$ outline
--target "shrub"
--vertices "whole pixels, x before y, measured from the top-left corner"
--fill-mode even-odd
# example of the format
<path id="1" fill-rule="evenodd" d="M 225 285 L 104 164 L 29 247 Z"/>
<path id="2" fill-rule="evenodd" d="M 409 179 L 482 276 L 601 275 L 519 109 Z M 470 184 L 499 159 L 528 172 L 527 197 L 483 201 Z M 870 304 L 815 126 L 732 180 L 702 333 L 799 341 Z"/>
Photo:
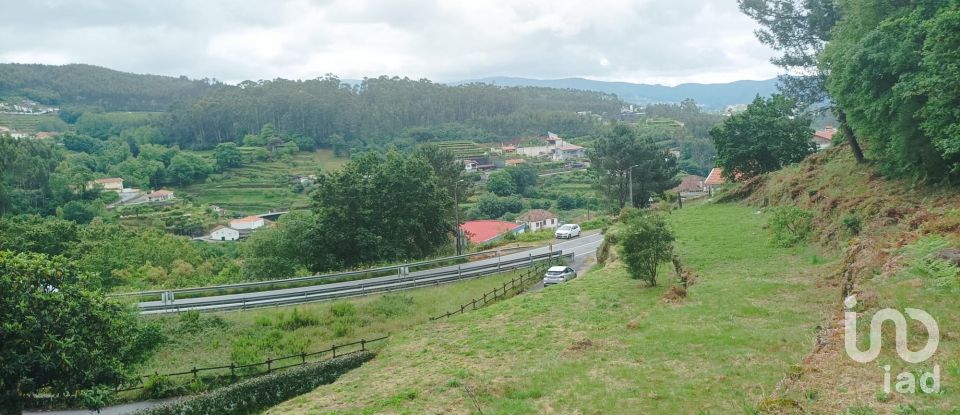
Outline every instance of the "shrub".
<path id="1" fill-rule="evenodd" d="M 862 224 L 860 217 L 855 214 L 851 213 L 844 216 L 841 220 L 841 224 L 842 228 L 847 234 L 852 235 L 857 235 L 861 232 Z"/>
<path id="2" fill-rule="evenodd" d="M 771 216 L 768 223 L 768 226 L 771 233 L 771 240 L 774 245 L 782 247 L 790 247 L 806 241 L 812 229 L 812 221 L 813 217 L 812 213 L 794 206 L 787 206 L 785 207 L 778 207 L 771 209 Z"/>
<path id="3" fill-rule="evenodd" d="M 407 314 L 414 303 L 414 299 L 410 296 L 399 294 L 386 294 L 374 302 L 372 306 L 374 314 L 386 317 L 394 317 Z"/>
<path id="4" fill-rule="evenodd" d="M 612 222 L 609 217 L 601 216 L 581 223 L 581 230 L 587 230 L 600 229 L 608 227 Z"/>
<path id="5" fill-rule="evenodd" d="M 150 375 L 144 382 L 141 394 L 142 398 L 152 399 L 169 397 L 177 393 L 177 389 L 169 377 L 159 374 Z"/>
<path id="6" fill-rule="evenodd" d="M 338 318 L 352 317 L 356 315 L 356 310 L 355 306 L 351 303 L 340 301 L 342 302 L 336 302 L 331 305 L 329 310 L 333 317 Z"/>
<path id="7" fill-rule="evenodd" d="M 662 217 L 655 215 L 646 216 L 633 214 L 628 216 L 625 222 L 625 227 L 620 233 L 620 254 L 626 264 L 632 278 L 643 280 L 651 286 L 656 286 L 657 270 L 660 264 L 671 259 L 674 235 Z"/>
<path id="8" fill-rule="evenodd" d="M 276 372 L 215 390 L 209 393 L 179 400 L 151 408 L 135 412 L 138 415 L 192 415 L 247 414 L 256 413 L 294 397 L 310 391 L 321 385 L 331 383 L 341 375 L 373 358 L 374 352 L 359 352 L 325 361 Z"/>
<path id="9" fill-rule="evenodd" d="M 281 312 L 278 316 L 277 326 L 285 330 L 292 331 L 304 327 L 314 326 L 319 324 L 319 319 L 315 316 L 306 312 L 301 312 L 295 307 L 290 314 Z"/>

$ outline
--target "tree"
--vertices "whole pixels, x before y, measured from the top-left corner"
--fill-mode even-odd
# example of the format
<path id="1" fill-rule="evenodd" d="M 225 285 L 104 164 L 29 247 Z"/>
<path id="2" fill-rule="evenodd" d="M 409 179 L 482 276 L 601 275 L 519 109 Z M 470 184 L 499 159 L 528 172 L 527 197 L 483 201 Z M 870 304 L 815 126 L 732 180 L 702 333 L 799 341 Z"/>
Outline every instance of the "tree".
<path id="1" fill-rule="evenodd" d="M 212 170 L 208 162 L 198 155 L 190 152 L 181 152 L 174 156 L 166 170 L 167 175 L 181 185 L 205 178 Z"/>
<path id="2" fill-rule="evenodd" d="M 531 164 L 519 164 L 505 169 L 513 181 L 516 189 L 516 193 L 523 195 L 527 195 L 530 190 L 536 187 L 539 172 L 535 166 Z"/>
<path id="3" fill-rule="evenodd" d="M 301 211 L 293 211 L 280 217 L 276 227 L 261 230 L 251 235 L 244 245 L 244 250 L 247 254 L 243 267 L 243 271 L 246 276 L 255 280 L 286 278 L 295 276 L 296 272 L 304 267 L 304 262 L 301 253 L 306 252 L 310 249 L 310 238 L 315 234 L 316 218 L 311 212 Z"/>
<path id="4" fill-rule="evenodd" d="M 915 177 L 932 181 L 954 181 L 960 179 L 960 116 L 957 82 L 960 78 L 960 56 L 957 52 L 957 19 L 960 15 L 960 4 L 949 2 L 894 3 L 875 1 L 841 2 L 843 17 L 834 31 L 835 36 L 823 51 L 822 65 L 830 70 L 828 85 L 831 95 L 844 110 L 847 122 L 861 134 L 870 138 L 869 154 L 878 161 L 882 172 L 890 175 Z"/>
<path id="5" fill-rule="evenodd" d="M 779 91 L 795 102 L 799 109 L 820 111 L 824 102 L 828 102 L 827 80 L 830 74 L 829 68 L 821 64 L 820 59 L 825 46 L 831 41 L 835 26 L 840 19 L 841 13 L 835 0 L 738 0 L 741 10 L 759 23 L 763 27 L 755 32 L 761 42 L 782 53 L 780 57 L 771 58 L 771 62 L 785 69 L 788 73 L 780 77 Z M 864 162 L 864 156 L 854 131 L 847 122 L 845 112 L 842 106 L 836 106 L 832 109 L 840 123 L 841 132 L 847 140 L 857 161 Z"/>
<path id="6" fill-rule="evenodd" d="M 498 196 L 508 196 L 517 193 L 517 188 L 511 174 L 506 171 L 500 170 L 491 174 L 487 180 L 486 187 L 488 191 Z"/>
<path id="7" fill-rule="evenodd" d="M 643 280 L 650 286 L 656 286 L 657 270 L 660 264 L 670 260 L 672 255 L 674 236 L 664 219 L 658 215 L 645 215 L 638 211 L 628 212 L 621 214 L 621 219 L 624 223 L 624 227 L 619 235 L 621 257 L 626 264 L 631 278 Z"/>
<path id="8" fill-rule="evenodd" d="M 443 247 L 448 247 L 454 228 L 450 216 L 452 202 L 445 190 L 440 187 L 430 165 L 420 157 L 391 152 L 384 155 L 369 153 L 355 159 L 339 170 L 320 175 L 313 193 L 313 208 L 317 218 L 317 225 L 310 248 L 302 251 L 308 255 L 308 266 L 312 272 L 387 261 L 418 259 L 435 253 Z"/>
<path id="9" fill-rule="evenodd" d="M 677 177 L 679 171 L 675 157 L 666 149 L 657 147 L 654 136 L 659 132 L 654 129 L 617 124 L 597 139 L 591 156 L 593 168 L 600 172 L 602 184 L 622 209 L 629 202 L 631 207 L 646 206 L 650 197 L 655 194 L 659 194 L 679 184 Z M 631 187 L 634 198 L 630 201 Z"/>
<path id="10" fill-rule="evenodd" d="M 74 221 L 74 222 L 82 224 L 89 223 L 93 218 L 97 216 L 97 211 L 94 206 L 84 202 L 74 200 L 66 203 L 59 210 L 59 216 L 66 220 Z"/>
<path id="11" fill-rule="evenodd" d="M 214 151 L 214 157 L 216 161 L 217 170 L 222 171 L 227 168 L 240 166 L 242 163 L 242 155 L 235 143 L 229 142 L 223 143 L 217 145 Z"/>
<path id="12" fill-rule="evenodd" d="M 145 357 L 151 348 L 161 341 L 157 330 L 141 328 L 131 310 L 101 293 L 87 290 L 86 277 L 71 263 L 62 257 L 49 257 L 39 254 L 0 251 L 0 361 L 5 362 L 0 367 L 0 413 L 19 414 L 25 398 L 46 388 L 55 395 L 61 396 L 96 387 L 117 385 L 126 378 L 125 370 Z"/>
<path id="13" fill-rule="evenodd" d="M 520 213 L 523 209 L 523 202 L 518 196 L 502 197 L 498 197 L 492 194 L 487 194 L 480 198 L 476 206 L 477 211 L 481 217 L 489 219 L 495 219 L 500 217 L 507 213 Z"/>
<path id="14" fill-rule="evenodd" d="M 727 118 L 722 124 L 713 128 L 710 132 L 714 139 L 717 149 L 717 164 L 723 168 L 725 176 L 732 178 L 741 177 L 750 177 L 779 169 L 786 165 L 798 162 L 816 150 L 816 145 L 812 140 L 813 131 L 810 127 L 810 119 L 802 115 L 795 115 L 795 105 L 780 94 L 769 98 L 757 97 L 744 111 Z"/>

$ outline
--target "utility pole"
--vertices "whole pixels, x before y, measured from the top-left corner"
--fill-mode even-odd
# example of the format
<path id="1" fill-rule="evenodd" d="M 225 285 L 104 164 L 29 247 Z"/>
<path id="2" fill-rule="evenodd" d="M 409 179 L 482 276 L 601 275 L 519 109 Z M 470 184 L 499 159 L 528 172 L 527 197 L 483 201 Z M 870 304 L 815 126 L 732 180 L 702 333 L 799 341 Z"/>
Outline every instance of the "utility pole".
<path id="1" fill-rule="evenodd" d="M 632 179 L 632 170 L 636 167 L 640 166 L 639 164 L 631 166 L 628 170 L 628 177 L 629 195 L 630 207 L 635 207 L 634 204 L 633 186 Z"/>
<path id="2" fill-rule="evenodd" d="M 454 183 L 455 209 L 455 220 L 456 222 L 455 227 L 456 243 L 455 241 L 456 249 L 456 255 L 462 255 L 462 240 L 461 236 L 462 232 L 460 227 L 459 212 L 459 206 L 458 189 L 460 184 L 465 181 L 461 179 Z"/>

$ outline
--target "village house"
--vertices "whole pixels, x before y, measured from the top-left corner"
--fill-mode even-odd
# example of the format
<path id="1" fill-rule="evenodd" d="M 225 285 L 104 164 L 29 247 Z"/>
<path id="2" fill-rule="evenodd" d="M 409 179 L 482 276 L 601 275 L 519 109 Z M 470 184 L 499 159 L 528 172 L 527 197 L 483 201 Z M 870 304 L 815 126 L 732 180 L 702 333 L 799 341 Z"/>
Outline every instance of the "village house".
<path id="1" fill-rule="evenodd" d="M 147 202 L 159 202 L 166 201 L 170 200 L 174 198 L 174 194 L 172 191 L 161 189 L 147 194 L 146 198 Z"/>
<path id="2" fill-rule="evenodd" d="M 525 229 L 524 225 L 516 223 L 496 220 L 475 220 L 465 222 L 459 226 L 472 245 L 473 244 L 478 245 L 498 240 L 508 233 L 517 234 L 523 233 Z"/>
<path id="3" fill-rule="evenodd" d="M 254 230 L 264 226 L 266 221 L 262 218 L 255 216 L 248 216 L 243 218 L 231 220 L 229 223 L 229 227 L 240 231 L 250 230 Z"/>
<path id="4" fill-rule="evenodd" d="M 558 225 L 558 220 L 557 216 L 547 210 L 539 209 L 532 209 L 519 216 L 516 220 L 516 222 L 524 225 L 529 230 L 533 232 L 545 229 L 555 229 Z"/>
<path id="5" fill-rule="evenodd" d="M 123 189 L 123 178 L 103 178 L 101 179 L 96 179 L 87 183 L 87 190 L 92 190 L 95 186 L 100 185 L 104 191 L 110 191 L 121 192 Z"/>
<path id="6" fill-rule="evenodd" d="M 837 130 L 831 126 L 828 126 L 823 129 L 816 131 L 811 139 L 818 145 L 818 150 L 822 150 L 828 148 L 832 146 L 832 139 Z"/>
<path id="7" fill-rule="evenodd" d="M 565 145 L 558 146 L 554 154 L 554 160 L 559 161 L 582 158 L 585 157 L 585 151 L 584 147 L 568 143 L 563 144 Z"/>
<path id="8" fill-rule="evenodd" d="M 514 166 L 525 163 L 525 159 L 507 159 L 509 160 L 505 160 L 505 166 L 508 167 Z"/>
<path id="9" fill-rule="evenodd" d="M 704 192 L 704 184 L 705 178 L 697 175 L 687 175 L 682 178 L 680 184 L 671 190 L 671 193 L 678 193 Z"/>
<path id="10" fill-rule="evenodd" d="M 210 234 L 210 239 L 214 240 L 223 241 L 235 241 L 240 239 L 240 232 L 235 229 L 221 225 L 219 225 L 212 230 Z"/>
<path id="11" fill-rule="evenodd" d="M 722 174 L 724 169 L 720 168 L 713 168 L 710 172 L 705 180 L 704 179 L 703 186 L 704 190 L 712 194 L 715 189 L 719 189 L 725 182 L 725 179 Z"/>
<path id="12" fill-rule="evenodd" d="M 479 164 L 478 162 L 474 160 L 467 159 L 463 161 L 464 166 L 464 170 L 469 172 L 474 171 L 476 171 Z"/>

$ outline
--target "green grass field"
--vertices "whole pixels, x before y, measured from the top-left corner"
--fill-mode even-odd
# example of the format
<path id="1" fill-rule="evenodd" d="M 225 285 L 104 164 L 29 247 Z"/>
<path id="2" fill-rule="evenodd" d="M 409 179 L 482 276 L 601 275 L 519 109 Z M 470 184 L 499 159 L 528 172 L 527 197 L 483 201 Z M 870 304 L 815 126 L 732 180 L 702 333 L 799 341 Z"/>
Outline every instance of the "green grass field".
<path id="1" fill-rule="evenodd" d="M 533 413 L 683 413 L 743 413 L 754 409 L 810 350 L 815 327 L 824 322 L 836 300 L 836 290 L 822 283 L 832 264 L 807 248 L 786 249 L 770 247 L 763 225 L 765 218 L 744 205 L 710 205 L 676 211 L 670 217 L 678 238 L 677 248 L 685 263 L 698 271 L 698 281 L 682 304 L 669 304 L 660 300 L 672 278 L 664 268 L 660 287 L 650 288 L 630 279 L 619 263 L 589 272 L 573 282 L 532 293 L 444 322 L 423 324 L 393 337 L 375 360 L 341 378 L 338 382 L 275 407 L 270 413 L 480 413 Z"/>
<path id="2" fill-rule="evenodd" d="M 303 193 L 292 192 L 289 176 L 315 174 L 319 171 L 335 170 L 346 164 L 348 160 L 334 157 L 333 152 L 325 149 L 312 152 L 298 152 L 285 161 L 281 160 L 247 164 L 239 168 L 231 169 L 221 175 L 212 175 L 205 182 L 174 189 L 200 204 L 214 204 L 230 210 L 234 210 L 249 214 L 266 212 L 270 210 L 281 210 L 308 207 L 310 202 L 309 197 Z M 212 159 L 212 152 L 207 151 L 200 154 Z"/>
<path id="3" fill-rule="evenodd" d="M 146 320 L 160 325 L 167 340 L 151 359 L 136 370 L 142 374 L 178 372 L 196 367 L 221 366 L 235 360 L 233 354 L 239 349 L 246 353 L 258 354 L 261 361 L 267 358 L 325 349 L 334 344 L 398 333 L 412 326 L 426 322 L 429 317 L 439 315 L 489 291 L 516 276 L 515 272 L 511 272 L 446 285 L 338 301 L 313 303 L 290 307 L 256 309 L 242 312 L 229 312 L 201 314 L 197 322 L 183 321 L 180 316 L 148 316 Z M 314 319 L 316 323 L 297 328 L 283 327 L 284 318 L 289 319 L 294 309 L 307 319 Z M 255 343 L 254 351 L 244 349 L 240 344 Z"/>
<path id="4" fill-rule="evenodd" d="M 58 125 L 67 126 L 54 114 L 35 115 L 25 114 L 0 114 L 0 126 L 8 127 L 16 131 L 31 134 L 40 131 L 38 127 L 38 123 L 42 123 L 50 125 Z"/>

